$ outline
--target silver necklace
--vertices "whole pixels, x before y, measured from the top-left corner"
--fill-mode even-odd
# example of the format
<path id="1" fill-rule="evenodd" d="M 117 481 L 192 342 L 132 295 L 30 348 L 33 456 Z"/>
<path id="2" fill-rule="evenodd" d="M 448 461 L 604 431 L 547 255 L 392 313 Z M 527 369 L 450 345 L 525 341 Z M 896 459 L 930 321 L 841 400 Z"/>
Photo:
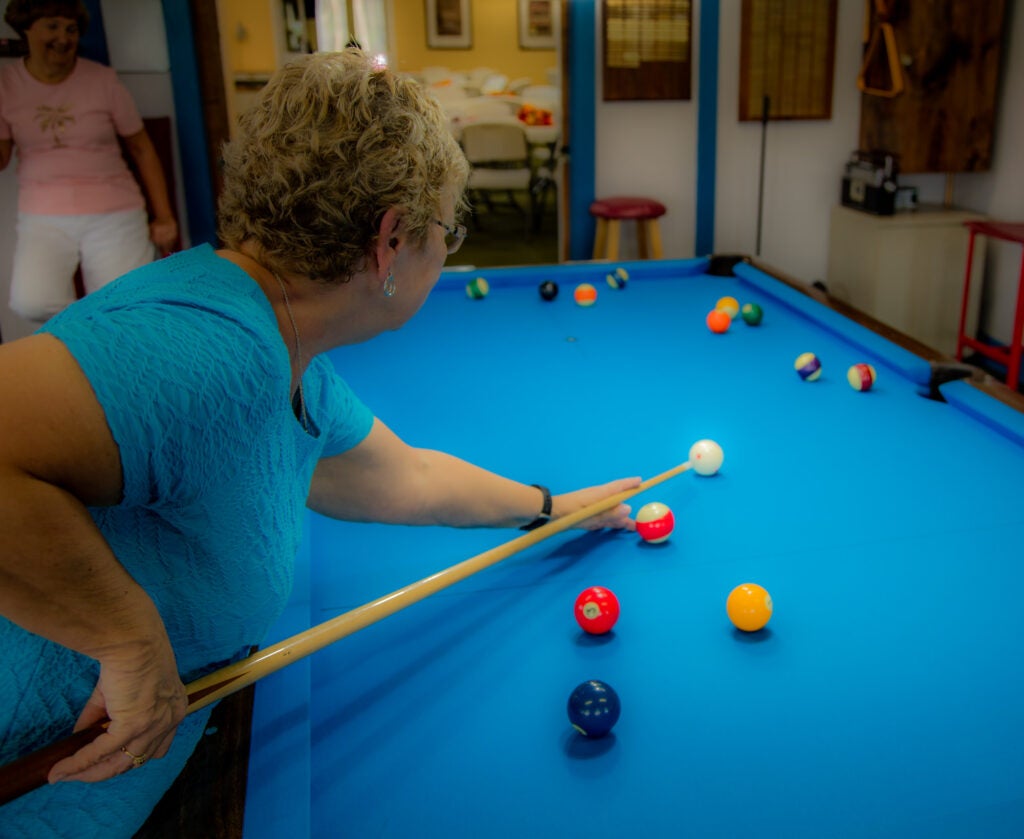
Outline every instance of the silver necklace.
<path id="1" fill-rule="evenodd" d="M 302 354 L 299 332 L 286 289 L 279 275 L 272 272 L 282 292 L 286 309 L 294 334 L 296 358 L 299 373 L 298 378 L 298 391 L 301 414 L 301 423 L 305 431 L 309 430 L 305 399 L 302 384 L 302 373 L 303 369 Z"/>

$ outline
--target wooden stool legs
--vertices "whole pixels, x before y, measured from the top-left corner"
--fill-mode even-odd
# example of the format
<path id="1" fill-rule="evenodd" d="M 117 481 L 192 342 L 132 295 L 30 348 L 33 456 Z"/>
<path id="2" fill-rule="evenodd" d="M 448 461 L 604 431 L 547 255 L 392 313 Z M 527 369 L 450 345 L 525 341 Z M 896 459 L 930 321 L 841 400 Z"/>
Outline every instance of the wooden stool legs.
<path id="1" fill-rule="evenodd" d="M 621 220 L 598 218 L 597 223 L 592 258 L 614 260 L 618 259 L 621 233 Z M 659 225 L 657 219 L 637 220 L 638 255 L 642 259 L 660 259 L 664 257 Z"/>
<path id="2" fill-rule="evenodd" d="M 638 222 L 638 240 L 641 258 L 650 258 L 659 259 L 663 258 L 663 251 L 659 224 L 656 218 Z"/>

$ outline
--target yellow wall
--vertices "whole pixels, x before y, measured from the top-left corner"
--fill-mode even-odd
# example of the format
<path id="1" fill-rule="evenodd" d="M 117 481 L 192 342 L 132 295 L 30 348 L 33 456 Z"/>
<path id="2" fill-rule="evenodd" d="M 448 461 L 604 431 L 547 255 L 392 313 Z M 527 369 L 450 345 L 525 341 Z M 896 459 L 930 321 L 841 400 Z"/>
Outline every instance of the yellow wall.
<path id="1" fill-rule="evenodd" d="M 274 43 L 275 34 L 272 25 L 271 6 L 265 2 L 255 2 L 251 0 L 218 0 L 218 23 L 221 30 L 221 41 L 226 53 L 222 58 L 226 73 L 271 74 L 276 68 L 276 61 Z"/>
<path id="2" fill-rule="evenodd" d="M 422 0 L 393 0 L 391 22 L 395 54 L 391 58 L 392 67 L 403 72 L 414 72 L 430 66 L 439 66 L 463 72 L 480 67 L 491 68 L 511 78 L 529 77 L 534 84 L 547 84 L 546 69 L 558 67 L 557 50 L 521 50 L 518 45 L 517 0 L 470 0 L 472 29 L 472 49 L 428 49 L 426 42 L 426 3 Z"/>
<path id="3" fill-rule="evenodd" d="M 558 67 L 557 50 L 521 50 L 518 45 L 517 0 L 470 0 L 472 28 L 472 49 L 428 49 L 426 42 L 426 0 L 392 0 L 389 9 L 395 55 L 390 56 L 392 67 L 403 72 L 414 72 L 430 66 L 442 66 L 458 71 L 469 71 L 479 67 L 489 67 L 513 79 L 528 76 L 534 84 L 547 84 L 546 70 Z M 218 17 L 225 54 L 224 67 L 229 74 L 270 74 L 276 69 L 275 38 L 271 15 L 274 6 L 266 0 L 218 0 Z"/>

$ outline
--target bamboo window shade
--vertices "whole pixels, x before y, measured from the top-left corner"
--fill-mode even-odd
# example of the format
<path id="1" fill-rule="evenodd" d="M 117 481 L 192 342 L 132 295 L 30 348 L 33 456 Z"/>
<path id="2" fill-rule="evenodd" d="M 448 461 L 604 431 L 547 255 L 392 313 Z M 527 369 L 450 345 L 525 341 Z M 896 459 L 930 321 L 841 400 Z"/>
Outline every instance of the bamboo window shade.
<path id="1" fill-rule="evenodd" d="M 740 121 L 762 121 L 767 106 L 769 119 L 829 119 L 831 115 L 834 66 L 837 0 L 743 0 L 741 28 L 739 117 Z"/>

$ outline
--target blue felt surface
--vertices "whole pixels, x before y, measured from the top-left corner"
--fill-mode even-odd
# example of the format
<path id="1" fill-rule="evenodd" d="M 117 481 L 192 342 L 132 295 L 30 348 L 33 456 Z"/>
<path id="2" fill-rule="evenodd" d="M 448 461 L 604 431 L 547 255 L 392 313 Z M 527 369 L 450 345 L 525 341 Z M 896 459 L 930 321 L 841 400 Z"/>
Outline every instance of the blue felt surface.
<path id="1" fill-rule="evenodd" d="M 488 275 L 493 290 L 482 302 L 466 299 L 458 275 L 436 290 L 419 316 L 399 332 L 334 353 L 333 361 L 369 405 L 409 442 L 444 449 L 525 481 L 546 482 L 557 492 L 627 474 L 654 475 L 684 460 L 695 439 L 716 438 L 727 458 L 713 479 L 686 473 L 634 500 L 667 502 L 678 526 L 669 543 L 652 547 L 627 534 L 561 534 L 350 637 L 311 658 L 309 776 L 281 764 L 272 778 L 250 774 L 250 797 L 275 796 L 308 804 L 311 837 L 586 837 L 600 835 L 727 837 L 1018 837 L 1024 824 L 1024 707 L 1016 582 L 1024 508 L 1019 502 L 1024 444 L 978 419 L 986 403 L 967 409 L 921 397 L 920 366 L 882 338 L 878 344 L 757 274 L 735 279 L 688 273 L 698 262 L 630 266 L 634 279 L 621 293 L 599 285 L 599 302 L 587 310 L 572 303 L 570 289 L 595 266 Z M 319 622 L 499 544 L 516 534 L 344 524 L 311 517 L 311 621 Z M 564 704 L 575 685 L 591 677 L 612 683 L 623 701 L 622 719 L 609 739 L 585 742 L 569 728 Z M 754 581 L 771 591 L 777 610 L 766 632 L 747 636 L 731 628 L 723 608 L 730 589 Z M 609 637 L 583 636 L 572 615 L 575 596 L 588 585 L 606 585 L 618 594 L 623 616 Z M 706 330 L 704 315 L 726 293 L 765 308 L 762 326 L 736 322 L 724 336 Z M 844 371 L 870 350 L 880 367 L 877 385 L 865 394 L 848 387 Z M 803 351 L 815 351 L 825 364 L 820 382 L 802 382 L 791 363 Z M 551 276 L 563 285 L 558 301 L 545 304 L 530 287 Z M 246 837 L 278 836 L 249 821 Z"/>

